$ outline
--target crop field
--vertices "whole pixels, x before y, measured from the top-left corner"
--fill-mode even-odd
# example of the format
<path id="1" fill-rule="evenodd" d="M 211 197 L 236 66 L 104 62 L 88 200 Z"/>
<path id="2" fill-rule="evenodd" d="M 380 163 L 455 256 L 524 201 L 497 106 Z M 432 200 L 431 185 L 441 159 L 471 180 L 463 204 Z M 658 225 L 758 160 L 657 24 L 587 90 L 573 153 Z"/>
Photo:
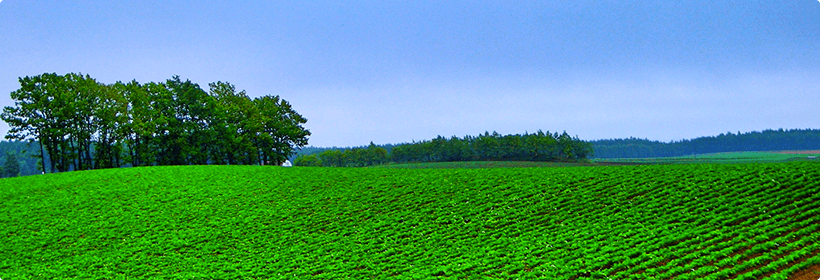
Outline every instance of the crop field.
<path id="1" fill-rule="evenodd" d="M 627 158 L 605 159 L 595 159 L 594 162 L 599 163 L 607 162 L 624 163 L 655 164 L 669 164 L 708 163 L 754 163 L 777 162 L 800 161 L 806 161 L 808 156 L 820 156 L 820 151 L 784 151 L 780 152 L 730 152 L 690 155 L 691 156 L 647 158 Z"/>
<path id="2" fill-rule="evenodd" d="M 421 169 L 455 169 L 495 168 L 507 168 L 530 167 L 563 167 L 586 166 L 592 166 L 596 165 L 592 163 L 576 162 L 549 162 L 527 161 L 463 161 L 459 162 L 431 162 L 415 163 L 389 164 L 372 166 L 369 168 L 398 168 Z"/>
<path id="3" fill-rule="evenodd" d="M 2 179 L 0 188 L 0 279 L 115 279 L 136 278 L 191 279 L 661 279 L 820 279 L 820 162 L 798 161 L 781 163 L 656 165 L 548 168 L 441 169 L 291 168 L 251 166 L 176 166 L 98 170 Z"/>

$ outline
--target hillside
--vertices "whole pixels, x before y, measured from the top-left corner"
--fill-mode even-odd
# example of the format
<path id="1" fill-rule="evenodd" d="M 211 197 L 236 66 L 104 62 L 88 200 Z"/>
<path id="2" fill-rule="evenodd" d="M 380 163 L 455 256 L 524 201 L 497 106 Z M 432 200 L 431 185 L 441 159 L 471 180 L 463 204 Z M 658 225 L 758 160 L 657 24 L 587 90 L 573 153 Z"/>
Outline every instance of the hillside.
<path id="1" fill-rule="evenodd" d="M 178 166 L 96 170 L 0 179 L 0 253 L 0 279 L 62 278 L 99 279 L 131 277 L 164 278 L 266 279 L 271 278 L 310 279 L 416 278 L 561 279 L 702 279 L 788 279 L 816 279 L 820 266 L 820 162 L 783 163 L 716 165 L 660 165 L 605 167 L 458 169 L 287 168 L 252 166 Z"/>

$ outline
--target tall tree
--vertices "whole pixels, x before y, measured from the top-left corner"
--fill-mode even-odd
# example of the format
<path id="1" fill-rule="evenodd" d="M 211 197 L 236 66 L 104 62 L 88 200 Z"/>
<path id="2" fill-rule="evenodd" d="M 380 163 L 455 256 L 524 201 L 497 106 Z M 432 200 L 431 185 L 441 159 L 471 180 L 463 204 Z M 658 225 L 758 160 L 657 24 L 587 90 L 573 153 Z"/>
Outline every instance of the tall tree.
<path id="1" fill-rule="evenodd" d="M 40 154 L 39 158 L 44 159 L 47 153 L 49 159 L 48 172 L 63 171 L 68 169 L 64 151 L 65 146 L 66 130 L 67 124 L 59 114 L 64 103 L 59 93 L 64 83 L 64 78 L 53 73 L 45 73 L 37 76 L 19 78 L 20 88 L 10 94 L 15 103 L 14 107 L 8 106 L 3 108 L 2 119 L 9 124 L 10 128 L 5 138 L 13 140 L 36 141 L 40 144 Z"/>
<path id="2" fill-rule="evenodd" d="M 72 159 L 71 164 L 75 170 L 85 170 L 93 168 L 93 160 L 91 154 L 92 145 L 97 129 L 96 125 L 100 117 L 95 115 L 95 111 L 100 105 L 102 93 L 104 86 L 96 82 L 96 80 L 87 75 L 72 73 L 64 75 L 61 89 L 56 94 L 61 97 L 63 106 L 61 107 L 57 116 L 65 120 L 68 125 L 65 129 L 67 130 L 67 146 L 69 147 L 68 154 Z"/>
<path id="3" fill-rule="evenodd" d="M 128 153 L 128 162 L 133 166 L 142 166 L 154 164 L 156 157 L 153 145 L 153 138 L 156 131 L 154 125 L 154 115 L 151 108 L 151 98 L 148 85 L 141 85 L 135 80 L 125 84 L 119 82 L 113 86 L 114 90 L 124 97 L 126 103 L 125 110 L 125 121 L 121 127 L 122 132 Z"/>
<path id="4" fill-rule="evenodd" d="M 210 89 L 209 93 L 215 100 L 216 104 L 214 109 L 211 128 L 215 135 L 215 145 L 211 146 L 210 154 L 216 164 L 249 164 L 257 161 L 257 151 L 256 146 L 252 140 L 261 129 L 259 112 L 252 101 L 244 91 L 237 92 L 232 84 L 224 82 L 209 83 Z"/>
<path id="5" fill-rule="evenodd" d="M 308 137 L 312 134 L 302 126 L 308 121 L 304 117 L 296 112 L 286 100 L 282 99 L 278 96 L 265 96 L 254 99 L 254 103 L 261 116 L 261 132 L 256 142 L 259 152 L 261 163 L 270 163 L 278 165 L 284 162 L 287 158 L 296 153 L 295 149 L 307 145 Z"/>
<path id="6" fill-rule="evenodd" d="M 98 94 L 96 100 L 92 113 L 94 117 L 94 126 L 97 132 L 96 137 L 94 153 L 95 163 L 95 168 L 109 168 L 121 166 L 122 161 L 123 147 L 125 144 L 127 121 L 127 102 L 124 95 L 125 89 L 125 85 L 119 82 L 111 85 L 100 85 Z"/>
<path id="7" fill-rule="evenodd" d="M 206 92 L 200 88 L 198 84 L 194 83 L 189 80 L 182 81 L 179 76 L 175 76 L 166 81 L 166 85 L 173 95 L 173 101 L 175 117 L 181 126 L 178 145 L 184 158 L 179 159 L 179 164 L 197 164 L 202 165 L 208 163 L 208 147 L 214 135 L 209 128 L 209 122 L 212 118 L 212 113 L 214 110 L 215 103 L 212 97 Z"/>
<path id="8" fill-rule="evenodd" d="M 150 82 L 144 86 L 149 97 L 150 102 L 149 105 L 148 117 L 152 136 L 150 146 L 157 165 L 185 165 L 183 153 L 187 144 L 181 118 L 177 114 L 176 102 L 172 91 L 163 83 Z"/>

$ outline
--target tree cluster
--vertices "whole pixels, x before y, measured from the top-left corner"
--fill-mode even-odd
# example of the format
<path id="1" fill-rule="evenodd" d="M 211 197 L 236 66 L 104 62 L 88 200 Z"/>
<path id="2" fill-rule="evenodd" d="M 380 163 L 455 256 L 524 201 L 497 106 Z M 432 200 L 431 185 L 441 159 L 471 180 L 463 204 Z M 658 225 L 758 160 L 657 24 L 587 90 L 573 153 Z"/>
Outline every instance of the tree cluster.
<path id="1" fill-rule="evenodd" d="M 735 134 L 730 132 L 714 136 L 700 137 L 696 139 L 667 142 L 653 141 L 635 138 L 602 140 L 591 141 L 594 148 L 596 158 L 629 158 L 685 156 L 694 154 L 728 152 L 753 151 L 802 150 L 820 149 L 820 129 L 812 129 L 768 130 L 743 133 L 739 132 Z"/>
<path id="2" fill-rule="evenodd" d="M 71 73 L 64 75 L 46 73 L 38 76 L 19 78 L 20 88 L 10 94 L 16 105 L 4 108 L 1 117 L 11 127 L 5 138 L 39 143 L 40 157 L 48 172 L 55 172 L 127 166 L 215 164 L 279 164 L 295 153 L 293 149 L 306 145 L 310 132 L 302 126 L 307 120 L 295 111 L 288 102 L 276 96 L 249 97 L 244 91 L 237 92 L 234 86 L 225 82 L 210 83 L 207 93 L 197 84 L 176 76 L 163 82 L 140 83 L 133 81 L 126 83 L 103 84 L 87 75 Z"/>
<path id="3" fill-rule="evenodd" d="M 389 146 L 390 150 L 377 146 L 372 143 L 367 148 L 357 148 L 340 150 L 336 149 L 326 150 L 318 154 L 301 156 L 297 158 L 294 165 L 301 166 L 354 167 L 376 165 L 391 162 L 399 163 L 416 162 L 489 161 L 571 161 L 584 159 L 592 155 L 592 144 L 570 136 L 566 132 L 562 134 L 539 131 L 532 134 L 501 135 L 496 132 L 475 136 L 455 137 L 447 138 L 440 136 L 431 140 Z"/>
<path id="4" fill-rule="evenodd" d="M 296 158 L 293 165 L 300 166 L 314 166 L 337 167 L 360 167 L 384 164 L 390 161 L 390 156 L 385 148 L 377 146 L 371 142 L 369 146 L 360 148 L 342 149 L 328 149 L 316 154 L 306 155 L 302 155 Z"/>

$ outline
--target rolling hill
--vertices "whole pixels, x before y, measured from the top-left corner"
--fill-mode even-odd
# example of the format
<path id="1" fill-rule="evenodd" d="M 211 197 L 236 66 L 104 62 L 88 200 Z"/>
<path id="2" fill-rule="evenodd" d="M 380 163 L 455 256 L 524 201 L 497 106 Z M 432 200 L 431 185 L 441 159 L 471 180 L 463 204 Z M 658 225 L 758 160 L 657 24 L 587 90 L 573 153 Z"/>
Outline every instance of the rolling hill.
<path id="1" fill-rule="evenodd" d="M 820 162 L 805 161 L 784 163 L 659 165 L 547 168 L 446 169 L 287 168 L 254 166 L 177 166 L 95 170 L 2 179 L 0 183 L 0 279 L 117 279 L 121 278 L 306 279 L 372 278 L 521 279 L 817 279 L 820 273 Z"/>

